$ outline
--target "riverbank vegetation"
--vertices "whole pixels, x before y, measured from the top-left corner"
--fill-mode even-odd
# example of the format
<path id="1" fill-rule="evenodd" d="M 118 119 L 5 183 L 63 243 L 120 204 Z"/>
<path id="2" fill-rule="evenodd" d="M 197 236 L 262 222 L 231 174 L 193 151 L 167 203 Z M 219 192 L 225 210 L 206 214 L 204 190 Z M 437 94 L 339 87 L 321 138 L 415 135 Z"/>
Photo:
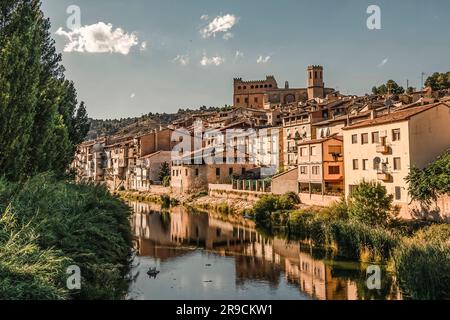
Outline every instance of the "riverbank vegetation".
<path id="1" fill-rule="evenodd" d="M 105 188 L 97 186 L 70 183 L 58 180 L 52 174 L 41 174 L 21 184 L 2 182 L 0 188 L 0 207 L 2 214 L 0 225 L 0 299 L 119 299 L 124 297 L 127 287 L 125 276 L 128 269 L 128 260 L 131 253 L 131 231 L 129 221 L 129 208 L 118 199 L 111 196 Z M 66 268 L 70 265 L 77 265 L 81 270 L 81 289 L 76 291 L 68 291 L 66 287 Z"/>
<path id="2" fill-rule="evenodd" d="M 315 246 L 324 248 L 330 254 L 336 257 L 353 259 L 365 262 L 388 264 L 397 277 L 399 283 L 406 297 L 417 299 L 441 299 L 450 298 L 450 225 L 420 221 L 408 222 L 397 219 L 398 209 L 392 205 L 392 198 L 378 182 L 363 182 L 356 187 L 348 200 L 344 199 L 327 208 L 291 209 L 295 206 L 286 200 L 287 196 L 270 196 L 262 198 L 248 214 L 252 216 L 258 226 L 267 232 L 273 232 L 292 239 L 307 241 Z"/>

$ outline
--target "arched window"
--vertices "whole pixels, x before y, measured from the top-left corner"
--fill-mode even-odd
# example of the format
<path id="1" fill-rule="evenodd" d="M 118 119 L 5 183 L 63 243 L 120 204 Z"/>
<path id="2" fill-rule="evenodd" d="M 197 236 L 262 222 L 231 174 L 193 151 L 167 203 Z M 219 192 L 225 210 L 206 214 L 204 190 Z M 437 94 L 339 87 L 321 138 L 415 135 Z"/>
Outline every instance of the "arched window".
<path id="1" fill-rule="evenodd" d="M 380 170 L 381 160 L 379 157 L 375 157 L 373 160 L 373 169 L 376 170 Z"/>

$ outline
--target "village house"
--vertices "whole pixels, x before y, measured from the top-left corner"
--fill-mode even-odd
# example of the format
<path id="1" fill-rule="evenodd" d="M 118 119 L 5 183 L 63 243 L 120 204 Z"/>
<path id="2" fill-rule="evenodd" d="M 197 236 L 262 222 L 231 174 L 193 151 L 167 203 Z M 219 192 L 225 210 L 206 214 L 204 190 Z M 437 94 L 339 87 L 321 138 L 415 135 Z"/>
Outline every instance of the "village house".
<path id="1" fill-rule="evenodd" d="M 75 171 L 77 180 L 87 182 L 98 182 L 103 181 L 104 176 L 104 172 L 103 168 L 105 167 L 106 155 L 104 151 L 105 144 L 106 142 L 106 138 L 102 138 L 94 141 L 89 141 L 82 143 L 78 146 L 74 159 L 72 163 L 71 168 Z"/>
<path id="2" fill-rule="evenodd" d="M 210 146 L 190 153 L 181 155 L 177 160 L 172 159 L 171 170 L 171 188 L 173 192 L 184 194 L 194 193 L 203 190 L 207 190 L 209 184 L 231 184 L 234 177 L 245 175 L 247 171 L 256 167 L 249 161 L 248 156 L 240 155 L 238 147 L 234 151 L 233 157 L 230 159 L 227 151 L 217 152 L 215 147 Z"/>
<path id="3" fill-rule="evenodd" d="M 298 144 L 299 151 L 298 162 L 298 171 L 299 191 L 308 195 L 315 194 L 338 196 L 342 196 L 344 191 L 344 158 L 343 139 L 339 136 L 335 135 L 328 138 L 320 139 L 316 139 Z"/>
<path id="4" fill-rule="evenodd" d="M 415 217 L 411 204 L 411 199 L 408 193 L 408 185 L 405 179 L 411 167 L 424 168 L 450 147 L 450 114 L 449 105 L 442 103 L 435 104 L 404 108 L 397 111 L 379 116 L 373 111 L 371 119 L 344 128 L 345 168 L 345 190 L 346 196 L 350 196 L 353 188 L 363 180 L 370 181 L 377 181 L 386 187 L 388 193 L 394 195 L 394 204 L 401 206 L 401 216 L 405 218 Z M 440 209 L 442 214 L 449 214 L 450 205 L 442 205 Z"/>

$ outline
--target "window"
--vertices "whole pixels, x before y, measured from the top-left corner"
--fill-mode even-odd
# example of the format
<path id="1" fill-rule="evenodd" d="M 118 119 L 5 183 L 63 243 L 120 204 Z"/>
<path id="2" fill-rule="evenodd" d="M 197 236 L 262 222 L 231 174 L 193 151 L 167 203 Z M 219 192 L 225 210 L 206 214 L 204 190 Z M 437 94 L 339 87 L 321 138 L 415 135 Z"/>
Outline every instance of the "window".
<path id="1" fill-rule="evenodd" d="M 312 79 L 312 72 L 309 73 L 309 78 Z"/>
<path id="2" fill-rule="evenodd" d="M 188 169 L 185 169 L 185 175 L 188 176 Z"/>
<path id="3" fill-rule="evenodd" d="M 246 169 L 244 168 L 243 167 L 241 171 L 242 175 L 245 175 L 246 173 Z"/>
<path id="4" fill-rule="evenodd" d="M 317 147 L 313 146 L 312 148 L 311 146 L 311 153 L 310 151 L 311 156 L 316 156 L 317 154 Z"/>
<path id="5" fill-rule="evenodd" d="M 232 176 L 233 174 L 233 168 L 229 168 L 229 175 Z"/>
<path id="6" fill-rule="evenodd" d="M 330 175 L 336 175 L 340 174 L 340 167 L 338 166 L 329 166 L 328 170 Z"/>
<path id="7" fill-rule="evenodd" d="M 245 103 L 248 103 L 249 102 L 249 98 L 247 97 L 244 99 Z"/>
<path id="8" fill-rule="evenodd" d="M 395 187 L 395 200 L 401 200 L 402 198 L 402 188 L 400 187 Z"/>
<path id="9" fill-rule="evenodd" d="M 313 166 L 312 169 L 312 174 L 315 175 L 319 175 L 319 173 L 320 167 L 318 166 Z"/>
<path id="10" fill-rule="evenodd" d="M 258 103 L 258 98 L 256 96 L 254 99 L 255 104 L 256 103 Z"/>
<path id="11" fill-rule="evenodd" d="M 358 170 L 359 168 L 359 163 L 357 159 L 354 159 L 353 162 L 353 170 Z"/>
<path id="12" fill-rule="evenodd" d="M 397 170 L 401 170 L 401 158 L 397 157 L 398 158 L 394 158 L 394 170 L 399 171 Z"/>
<path id="13" fill-rule="evenodd" d="M 401 136 L 400 131 L 400 129 L 396 129 L 392 130 L 392 140 L 395 141 L 400 141 Z"/>
<path id="14" fill-rule="evenodd" d="M 199 176 L 199 171 L 198 167 L 195 171 L 195 175 L 198 176 Z"/>
<path id="15" fill-rule="evenodd" d="M 240 86 L 238 86 L 238 90 L 241 90 L 243 88 Z"/>
<path id="16" fill-rule="evenodd" d="M 363 133 L 365 134 L 361 134 L 361 142 L 364 146 L 364 144 L 368 144 L 369 142 L 369 138 L 368 133 Z"/>
<path id="17" fill-rule="evenodd" d="M 373 161 L 373 169 L 377 171 L 380 170 L 381 159 L 379 157 L 375 157 Z"/>
<path id="18" fill-rule="evenodd" d="M 302 157 L 307 156 L 307 149 L 306 147 L 302 147 L 301 149 L 300 147 L 300 156 Z"/>
<path id="19" fill-rule="evenodd" d="M 240 98 L 236 98 L 236 103 L 240 103 Z"/>
<path id="20" fill-rule="evenodd" d="M 308 173 L 308 167 L 304 166 L 301 166 L 300 169 L 300 174 L 305 175 Z"/>
<path id="21" fill-rule="evenodd" d="M 379 132 L 373 132 L 372 135 L 372 144 L 378 144 L 379 142 Z"/>
<path id="22" fill-rule="evenodd" d="M 220 168 L 216 168 L 216 176 L 219 177 L 220 177 L 221 173 L 221 172 Z"/>
<path id="23" fill-rule="evenodd" d="M 368 159 L 363 159 L 362 162 L 363 166 L 363 170 L 366 171 L 368 170 L 368 163 L 369 165 Z"/>
<path id="24" fill-rule="evenodd" d="M 352 144 L 357 144 L 358 140 L 356 133 L 355 135 L 352 135 Z"/>

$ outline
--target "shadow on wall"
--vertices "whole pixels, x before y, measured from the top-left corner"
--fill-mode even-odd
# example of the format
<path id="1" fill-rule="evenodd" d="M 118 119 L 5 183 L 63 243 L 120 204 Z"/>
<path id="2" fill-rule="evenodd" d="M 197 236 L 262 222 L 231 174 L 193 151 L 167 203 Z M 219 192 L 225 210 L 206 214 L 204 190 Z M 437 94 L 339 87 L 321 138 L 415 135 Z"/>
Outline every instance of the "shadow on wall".
<path id="1" fill-rule="evenodd" d="M 450 214 L 443 212 L 441 208 L 436 204 L 433 207 L 422 204 L 418 205 L 414 206 L 416 207 L 410 209 L 410 212 L 413 219 L 441 222 L 445 222 L 449 223 L 450 221 Z"/>

